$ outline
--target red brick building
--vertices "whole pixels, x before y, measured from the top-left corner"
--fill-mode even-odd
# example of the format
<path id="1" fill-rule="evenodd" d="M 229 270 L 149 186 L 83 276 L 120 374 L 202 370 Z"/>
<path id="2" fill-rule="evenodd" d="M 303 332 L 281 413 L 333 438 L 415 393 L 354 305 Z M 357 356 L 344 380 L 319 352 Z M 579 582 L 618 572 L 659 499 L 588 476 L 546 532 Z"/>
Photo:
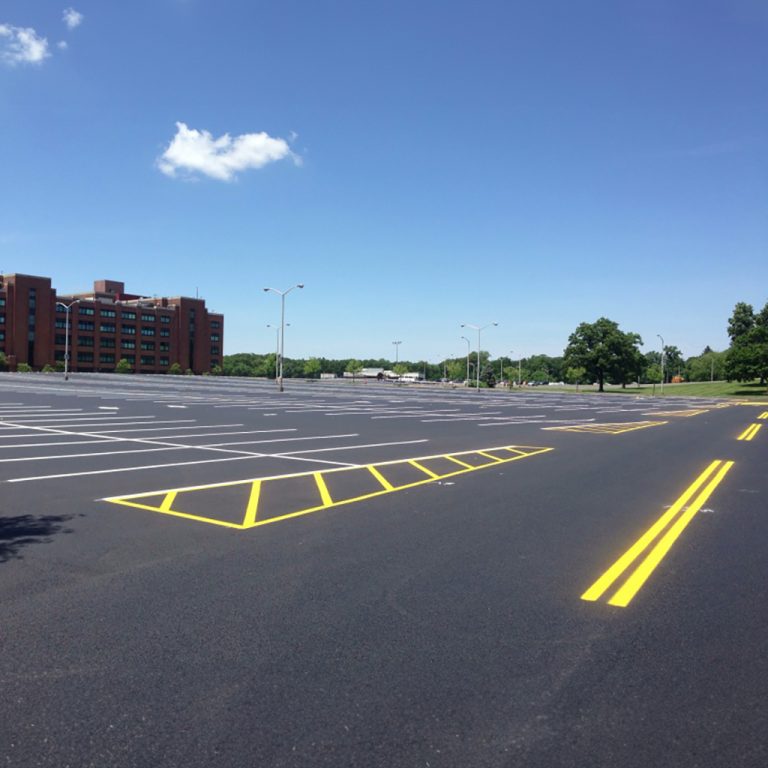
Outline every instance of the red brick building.
<path id="1" fill-rule="evenodd" d="M 126 359 L 134 371 L 144 373 L 165 373 L 174 363 L 200 374 L 222 364 L 224 323 L 223 315 L 209 312 L 203 299 L 182 297 L 149 297 L 126 293 L 123 282 L 104 280 L 96 281 L 92 292 L 58 296 L 49 278 L 17 274 L 0 276 L 0 351 L 5 353 L 10 369 L 22 362 L 37 369 L 64 361 L 67 318 L 66 305 L 71 305 L 69 313 L 70 370 L 86 372 L 112 372 L 121 359 Z"/>

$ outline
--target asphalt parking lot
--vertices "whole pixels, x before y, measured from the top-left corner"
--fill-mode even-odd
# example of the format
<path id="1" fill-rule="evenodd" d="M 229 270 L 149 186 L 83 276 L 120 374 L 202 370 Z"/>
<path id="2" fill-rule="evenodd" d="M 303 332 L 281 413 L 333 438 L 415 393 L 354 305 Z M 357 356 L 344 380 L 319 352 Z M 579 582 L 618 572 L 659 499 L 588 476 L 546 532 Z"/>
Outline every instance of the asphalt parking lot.
<path id="1" fill-rule="evenodd" d="M 765 584 L 768 405 L 685 398 L 450 389 L 341 382 L 289 382 L 281 395 L 270 382 L 190 377 L 61 376 L 0 374 L 0 587 L 3 608 L 0 758 L 10 766 L 644 766 L 761 766 L 766 764 Z"/>

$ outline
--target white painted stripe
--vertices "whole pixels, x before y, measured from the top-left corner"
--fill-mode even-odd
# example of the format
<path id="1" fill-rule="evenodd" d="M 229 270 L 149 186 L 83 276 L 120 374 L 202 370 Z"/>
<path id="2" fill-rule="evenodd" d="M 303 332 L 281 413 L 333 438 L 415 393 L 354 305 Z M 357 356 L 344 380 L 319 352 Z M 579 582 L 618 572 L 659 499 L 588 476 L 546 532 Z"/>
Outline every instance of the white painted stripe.
<path id="1" fill-rule="evenodd" d="M 26 477 L 14 478 L 6 480 L 5 482 L 14 483 L 87 476 L 126 472 L 160 469 L 166 469 L 170 467 L 186 466 L 215 463 L 245 460 L 259 458 L 263 458 L 263 454 L 252 454 L 250 455 L 182 462 L 178 462 L 134 467 L 121 467 L 102 470 L 96 470 Z"/>

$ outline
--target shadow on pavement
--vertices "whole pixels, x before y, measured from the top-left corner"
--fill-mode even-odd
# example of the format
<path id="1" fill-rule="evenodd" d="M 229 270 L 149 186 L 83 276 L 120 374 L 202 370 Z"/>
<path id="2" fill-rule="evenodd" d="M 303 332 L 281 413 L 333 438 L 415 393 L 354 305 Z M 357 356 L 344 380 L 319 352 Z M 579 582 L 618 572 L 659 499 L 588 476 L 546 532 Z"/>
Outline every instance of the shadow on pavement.
<path id="1" fill-rule="evenodd" d="M 73 516 L 44 516 L 22 515 L 13 517 L 0 517 L 0 563 L 6 562 L 11 559 L 22 557 L 19 553 L 22 548 L 30 544 L 47 543 L 51 541 L 51 537 L 58 533 L 70 533 L 71 529 L 64 528 L 64 523 Z"/>

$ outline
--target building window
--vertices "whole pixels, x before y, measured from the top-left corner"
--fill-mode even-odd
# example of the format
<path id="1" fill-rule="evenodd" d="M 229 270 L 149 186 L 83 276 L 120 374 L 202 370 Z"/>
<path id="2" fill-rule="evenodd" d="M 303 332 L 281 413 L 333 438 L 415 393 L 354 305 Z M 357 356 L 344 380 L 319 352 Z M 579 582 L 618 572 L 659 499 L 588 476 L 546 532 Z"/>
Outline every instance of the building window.
<path id="1" fill-rule="evenodd" d="M 170 316 L 166 315 L 160 315 L 160 322 L 163 324 L 170 324 Z"/>
<path id="2" fill-rule="evenodd" d="M 94 347 L 94 338 L 90 336 L 78 336 L 77 342 L 79 346 L 90 347 Z"/>
<path id="3" fill-rule="evenodd" d="M 85 363 L 90 362 L 91 364 L 94 360 L 94 356 L 93 352 L 78 351 L 77 356 L 77 361 L 80 363 Z"/>
<path id="4" fill-rule="evenodd" d="M 162 342 L 162 340 L 159 344 L 159 348 L 161 352 L 168 352 L 170 348 L 170 346 L 168 342 Z"/>
<path id="5" fill-rule="evenodd" d="M 102 338 L 100 342 L 101 346 L 105 348 L 115 348 L 116 344 L 114 338 L 110 338 Z"/>
<path id="6" fill-rule="evenodd" d="M 123 355 L 121 359 L 125 359 L 129 364 L 134 365 L 135 363 L 135 355 Z"/>
<path id="7" fill-rule="evenodd" d="M 95 311 L 93 307 L 85 307 L 81 305 L 78 309 L 78 315 L 91 316 L 95 315 Z"/>
<path id="8" fill-rule="evenodd" d="M 221 325 L 220 321 L 211 321 L 210 324 L 210 328 L 213 330 L 220 330 L 221 326 Z"/>
<path id="9" fill-rule="evenodd" d="M 101 309 L 101 317 L 104 318 L 116 318 L 116 311 L 111 309 Z"/>
<path id="10" fill-rule="evenodd" d="M 213 342 L 219 342 L 220 340 L 220 334 L 211 334 L 210 340 Z"/>
<path id="11" fill-rule="evenodd" d="M 65 345 L 66 343 L 66 338 L 65 334 L 56 334 L 55 337 L 55 344 L 58 345 Z"/>
<path id="12" fill-rule="evenodd" d="M 100 353 L 100 363 L 115 363 L 115 353 Z"/>
<path id="13" fill-rule="evenodd" d="M 143 350 L 154 351 L 155 349 L 155 342 L 146 341 L 142 341 L 141 344 L 141 349 Z"/>
<path id="14" fill-rule="evenodd" d="M 78 330 L 85 331 L 95 331 L 95 323 L 92 321 L 78 320 Z"/>
<path id="15" fill-rule="evenodd" d="M 127 335 L 135 335 L 136 333 L 136 327 L 133 325 L 123 325 L 122 328 L 122 332 Z"/>
<path id="16" fill-rule="evenodd" d="M 141 316 L 141 320 L 144 322 L 154 322 L 156 321 L 156 317 L 152 314 L 142 313 Z"/>
<path id="17" fill-rule="evenodd" d="M 6 299 L 2 297 L 0 297 L 0 307 L 4 307 L 6 304 Z"/>
<path id="18" fill-rule="evenodd" d="M 169 358 L 165 357 L 161 357 L 159 362 L 160 366 L 168 367 L 170 363 L 169 362 Z"/>
<path id="19" fill-rule="evenodd" d="M 5 341 L 5 331 L 0 331 L 0 341 Z"/>
<path id="20" fill-rule="evenodd" d="M 151 327 L 142 327 L 141 330 L 141 335 L 144 336 L 155 336 L 155 328 Z"/>
<path id="21" fill-rule="evenodd" d="M 136 318 L 136 313 L 131 311 L 123 311 L 121 316 L 123 320 L 135 320 Z"/>
<path id="22" fill-rule="evenodd" d="M 66 318 L 59 318 L 57 317 L 55 321 L 55 328 L 60 329 L 66 329 L 67 325 L 67 323 Z"/>
<path id="23" fill-rule="evenodd" d="M 161 328 L 159 334 L 162 337 L 169 337 L 170 335 L 170 330 L 166 328 Z"/>
<path id="24" fill-rule="evenodd" d="M 140 358 L 141 365 L 154 366 L 155 364 L 155 357 L 151 355 L 142 355 Z"/>
<path id="25" fill-rule="evenodd" d="M 6 319 L 5 314 L 0 314 L 0 324 L 5 324 Z"/>
<path id="26" fill-rule="evenodd" d="M 122 339 L 121 342 L 121 349 L 136 349 L 136 344 L 135 340 L 129 339 Z"/>
<path id="27" fill-rule="evenodd" d="M 115 323 L 100 323 L 100 331 L 103 333 L 116 333 L 116 327 Z"/>
<path id="28" fill-rule="evenodd" d="M 65 354 L 64 350 L 55 350 L 54 353 L 54 357 L 55 361 L 64 361 L 65 355 Z"/>
<path id="29" fill-rule="evenodd" d="M 220 348 L 217 346 L 212 346 L 211 349 L 211 353 L 212 355 L 216 355 L 220 354 Z"/>

